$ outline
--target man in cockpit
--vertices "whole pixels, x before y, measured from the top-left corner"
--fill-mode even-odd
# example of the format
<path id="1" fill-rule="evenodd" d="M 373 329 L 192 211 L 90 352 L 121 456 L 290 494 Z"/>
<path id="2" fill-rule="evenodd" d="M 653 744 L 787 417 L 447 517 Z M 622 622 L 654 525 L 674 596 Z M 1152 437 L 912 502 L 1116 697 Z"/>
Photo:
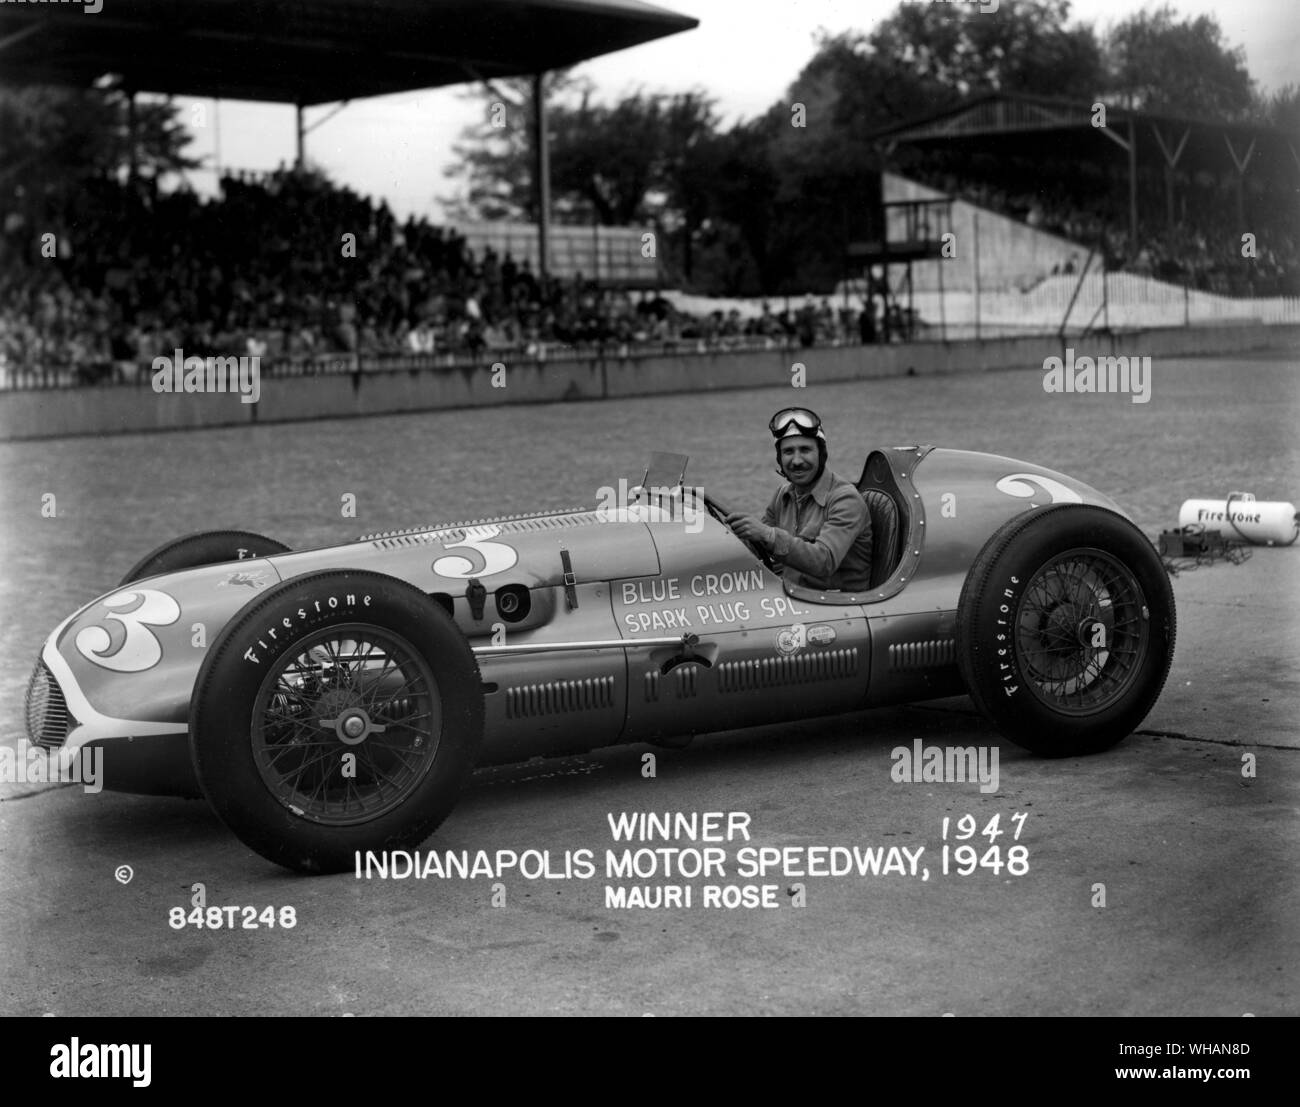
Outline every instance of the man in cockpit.
<path id="1" fill-rule="evenodd" d="M 829 446 L 818 415 L 806 408 L 787 408 L 776 413 L 768 423 L 775 442 L 777 466 L 786 483 L 776 492 L 761 518 L 734 513 L 725 520 L 738 536 L 770 552 L 787 580 L 818 590 L 864 591 L 870 586 L 872 541 L 871 524 L 866 504 L 854 484 L 826 468 Z"/>

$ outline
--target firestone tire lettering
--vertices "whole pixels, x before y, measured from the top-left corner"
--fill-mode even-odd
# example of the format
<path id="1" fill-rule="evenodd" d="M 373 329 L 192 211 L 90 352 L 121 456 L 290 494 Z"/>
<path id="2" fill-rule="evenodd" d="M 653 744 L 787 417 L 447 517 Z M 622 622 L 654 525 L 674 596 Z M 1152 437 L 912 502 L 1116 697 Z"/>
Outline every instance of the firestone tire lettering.
<path id="1" fill-rule="evenodd" d="M 1064 756 L 1096 752 L 1116 744 L 1140 724 L 1160 694 L 1171 665 L 1176 633 L 1175 607 L 1168 576 L 1155 550 L 1139 530 L 1119 514 L 1097 506 L 1060 504 L 1014 517 L 993 535 L 971 566 L 958 602 L 957 663 L 973 700 L 1007 738 L 1041 755 Z"/>
<path id="2" fill-rule="evenodd" d="M 372 572 L 339 570 L 294 577 L 246 604 L 212 645 L 196 680 L 190 715 L 190 751 L 201 789 L 218 815 L 244 843 L 272 862 L 303 872 L 337 872 L 352 869 L 356 851 L 417 847 L 451 811 L 482 741 L 484 714 L 480 672 L 472 650 L 457 626 L 438 604 L 407 582 Z M 349 773 L 345 753 L 355 753 Z"/>

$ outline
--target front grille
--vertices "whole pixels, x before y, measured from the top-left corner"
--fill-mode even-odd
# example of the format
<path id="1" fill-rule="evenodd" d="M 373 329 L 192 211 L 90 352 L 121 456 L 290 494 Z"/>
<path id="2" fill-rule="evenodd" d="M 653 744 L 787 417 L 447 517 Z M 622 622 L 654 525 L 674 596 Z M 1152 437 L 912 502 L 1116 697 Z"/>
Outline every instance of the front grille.
<path id="1" fill-rule="evenodd" d="M 31 743 L 49 749 L 58 749 L 64 745 L 73 721 L 68 709 L 64 695 L 57 682 L 43 660 L 38 660 L 27 689 L 25 703 L 26 727 L 28 739 Z"/>

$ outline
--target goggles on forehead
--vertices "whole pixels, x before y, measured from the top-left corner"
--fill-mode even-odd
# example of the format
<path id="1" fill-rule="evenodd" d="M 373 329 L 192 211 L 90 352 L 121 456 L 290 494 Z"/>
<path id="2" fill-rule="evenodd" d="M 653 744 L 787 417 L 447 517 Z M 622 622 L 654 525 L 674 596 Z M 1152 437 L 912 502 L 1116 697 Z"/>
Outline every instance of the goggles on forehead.
<path id="1" fill-rule="evenodd" d="M 773 415 L 769 422 L 769 429 L 775 438 L 779 439 L 797 434 L 801 434 L 810 437 L 818 437 L 821 433 L 821 419 L 816 413 L 806 408 L 785 408 Z"/>

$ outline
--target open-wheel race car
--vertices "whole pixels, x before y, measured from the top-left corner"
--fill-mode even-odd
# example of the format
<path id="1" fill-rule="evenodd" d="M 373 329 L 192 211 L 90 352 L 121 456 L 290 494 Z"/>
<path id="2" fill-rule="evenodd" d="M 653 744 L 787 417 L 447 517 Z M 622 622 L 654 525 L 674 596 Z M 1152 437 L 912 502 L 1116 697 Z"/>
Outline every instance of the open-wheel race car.
<path id="1" fill-rule="evenodd" d="M 685 457 L 657 454 L 640 486 L 590 509 L 524 515 L 374 534 L 340 545 L 300 551 L 243 531 L 213 531 L 170 541 L 133 567 L 121 584 L 60 623 L 46 641 L 27 690 L 29 740 L 68 758 L 86 746 L 102 746 L 104 784 L 123 791 L 203 796 L 244 843 L 279 865 L 314 873 L 351 869 L 356 851 L 414 848 L 447 816 L 473 766 L 571 753 L 619 743 L 677 741 L 681 736 L 967 693 L 1006 738 L 1050 757 L 1099 751 L 1120 741 L 1146 717 L 1164 685 L 1175 644 L 1175 611 L 1168 576 L 1150 541 L 1106 496 L 1064 474 L 994 455 L 916 446 L 871 451 L 858 484 L 872 521 L 872 587 L 860 592 L 817 591 L 801 585 L 727 528 L 728 506 L 685 484 Z"/>

